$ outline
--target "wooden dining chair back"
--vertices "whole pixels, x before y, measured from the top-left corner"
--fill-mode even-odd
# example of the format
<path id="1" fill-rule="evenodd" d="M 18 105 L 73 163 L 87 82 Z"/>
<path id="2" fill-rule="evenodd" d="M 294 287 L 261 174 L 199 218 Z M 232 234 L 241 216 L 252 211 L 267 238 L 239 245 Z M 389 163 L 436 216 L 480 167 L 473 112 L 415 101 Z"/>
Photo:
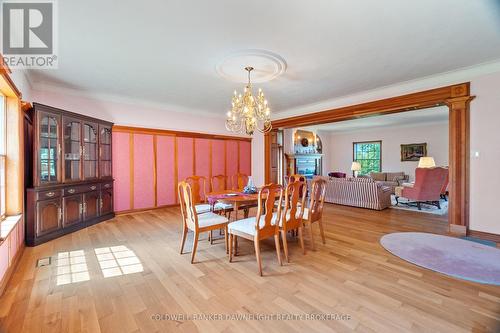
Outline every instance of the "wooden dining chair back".
<path id="1" fill-rule="evenodd" d="M 287 181 L 288 179 L 287 184 L 292 183 L 298 181 L 302 182 L 306 182 L 306 177 L 304 175 L 296 174 L 292 174 L 294 175 L 289 175 Z"/>
<path id="2" fill-rule="evenodd" d="M 258 194 L 258 200 L 257 213 L 256 217 L 250 217 L 232 222 L 228 225 L 229 237 L 229 261 L 232 262 L 233 256 L 233 250 L 237 252 L 237 240 L 239 236 L 254 242 L 255 251 L 259 273 L 262 277 L 262 265 L 260 253 L 260 241 L 270 237 L 274 237 L 277 256 L 279 264 L 282 264 L 281 260 L 279 238 L 279 223 L 281 215 L 283 195 L 283 189 L 281 185 L 275 184 L 269 184 L 262 187 Z M 277 206 L 278 213 L 274 215 L 273 210 Z"/>
<path id="3" fill-rule="evenodd" d="M 287 236 L 288 231 L 296 231 L 297 229 L 301 248 L 305 255 L 305 251 L 303 235 L 303 219 L 306 194 L 306 183 L 298 180 L 288 184 L 285 191 L 285 208 L 282 217 L 280 228 L 284 251 L 285 255 L 285 259 L 289 262 Z"/>
<path id="4" fill-rule="evenodd" d="M 226 190 L 226 183 L 227 177 L 224 175 L 216 175 L 211 178 L 211 183 L 212 191 L 222 191 Z"/>
<path id="5" fill-rule="evenodd" d="M 232 180 L 232 189 L 235 190 L 243 190 L 246 185 L 247 185 L 248 181 L 248 175 L 240 173 L 236 173 L 238 174 L 233 175 Z"/>
<path id="6" fill-rule="evenodd" d="M 183 220 L 188 228 L 193 231 L 198 229 L 198 224 L 197 215 L 193 198 L 193 193 L 191 185 L 186 181 L 181 181 L 178 185 L 179 204 L 180 204 L 182 216 L 183 216 Z"/>
<path id="7" fill-rule="evenodd" d="M 227 251 L 227 225 L 229 221 L 226 217 L 211 212 L 207 212 L 202 214 L 197 213 L 194 201 L 194 194 L 190 183 L 186 181 L 181 181 L 178 185 L 178 190 L 179 202 L 181 207 L 182 221 L 182 237 L 181 241 L 180 254 L 182 254 L 184 246 L 187 236 L 188 230 L 192 230 L 194 233 L 193 245 L 191 257 L 191 263 L 194 263 L 194 261 L 200 233 L 205 232 L 210 232 L 213 230 L 225 229 L 225 245 Z"/>
<path id="8" fill-rule="evenodd" d="M 325 244 L 325 238 L 323 226 L 322 221 L 322 217 L 327 184 L 326 180 L 319 178 L 315 178 L 312 183 L 310 197 L 309 208 L 305 210 L 303 220 L 308 227 L 311 239 L 311 245 L 314 250 L 315 246 L 312 228 L 312 223 L 318 222 L 323 244 Z"/>
<path id="9" fill-rule="evenodd" d="M 194 205 L 206 202 L 207 188 L 206 189 L 207 183 L 206 177 L 193 175 L 194 176 L 187 177 L 185 181 L 191 186 L 191 190 L 193 197 L 193 201 Z"/>
<path id="10" fill-rule="evenodd" d="M 263 239 L 273 236 L 278 230 L 282 211 L 283 187 L 277 184 L 268 184 L 261 188 L 258 194 L 258 204 L 256 218 L 256 238 Z M 273 211 L 275 205 L 277 208 L 277 219 Z"/>

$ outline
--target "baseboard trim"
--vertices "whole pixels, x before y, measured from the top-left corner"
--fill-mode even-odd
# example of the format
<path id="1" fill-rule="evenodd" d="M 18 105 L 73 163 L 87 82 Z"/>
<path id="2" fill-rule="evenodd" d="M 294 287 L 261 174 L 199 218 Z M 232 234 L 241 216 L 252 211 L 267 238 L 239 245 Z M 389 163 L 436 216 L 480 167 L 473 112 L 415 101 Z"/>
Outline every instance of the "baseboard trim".
<path id="1" fill-rule="evenodd" d="M 455 235 L 462 236 L 466 236 L 467 232 L 467 230 L 466 226 L 460 225 L 450 224 L 449 227 L 449 232 Z"/>
<path id="2" fill-rule="evenodd" d="M 500 235 L 486 232 L 471 230 L 469 230 L 468 235 L 473 237 L 491 241 L 495 242 L 498 244 L 500 244 Z"/>
<path id="3" fill-rule="evenodd" d="M 154 207 L 138 209 L 127 210 L 121 211 L 116 211 L 115 214 L 117 216 L 131 214 L 136 213 L 140 213 L 144 212 L 157 210 L 160 209 L 174 207 L 179 206 L 179 204 L 168 204 L 170 205 L 165 205 Z"/>
<path id="4" fill-rule="evenodd" d="M 25 249 L 25 245 L 24 242 L 23 242 L 17 252 L 13 260 L 13 262 L 7 270 L 6 273 L 0 283 L 0 297 L 3 296 L 7 286 L 11 279 L 20 262 L 20 260 L 23 254 Z"/>

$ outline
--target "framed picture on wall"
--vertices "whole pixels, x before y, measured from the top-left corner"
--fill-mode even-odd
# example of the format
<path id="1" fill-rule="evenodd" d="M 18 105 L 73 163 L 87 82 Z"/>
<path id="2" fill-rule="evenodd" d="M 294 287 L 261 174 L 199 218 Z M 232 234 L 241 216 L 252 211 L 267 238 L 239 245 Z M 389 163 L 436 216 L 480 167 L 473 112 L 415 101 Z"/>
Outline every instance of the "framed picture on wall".
<path id="1" fill-rule="evenodd" d="M 401 161 L 419 161 L 420 157 L 424 157 L 427 156 L 427 144 L 425 143 L 416 143 L 414 144 L 401 144 Z"/>

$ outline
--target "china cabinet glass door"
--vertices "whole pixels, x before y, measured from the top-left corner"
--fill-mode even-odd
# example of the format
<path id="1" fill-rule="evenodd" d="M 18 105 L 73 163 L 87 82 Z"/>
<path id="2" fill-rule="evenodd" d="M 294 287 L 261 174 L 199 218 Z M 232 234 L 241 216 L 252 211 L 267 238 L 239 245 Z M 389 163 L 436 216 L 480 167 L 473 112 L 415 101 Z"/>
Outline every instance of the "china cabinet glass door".
<path id="1" fill-rule="evenodd" d="M 77 181 L 81 179 L 81 157 L 82 153 L 81 136 L 81 122 L 73 119 L 68 118 L 64 118 L 63 122 L 64 124 L 64 177 L 65 181 Z"/>
<path id="2" fill-rule="evenodd" d="M 111 159 L 112 161 L 111 148 L 111 127 L 100 126 L 100 178 L 106 177 L 110 177 L 112 174 L 112 164 Z"/>
<path id="3" fill-rule="evenodd" d="M 91 123 L 84 123 L 83 128 L 83 164 L 84 178 L 87 179 L 96 178 L 97 176 L 98 157 L 97 150 L 98 133 L 97 124 Z"/>
<path id="4" fill-rule="evenodd" d="M 56 115 L 48 113 L 40 113 L 39 128 L 39 156 L 38 156 L 40 165 L 39 170 L 39 180 L 40 184 L 58 182 L 59 162 L 59 154 L 60 150 L 59 139 L 59 126 L 60 118 Z"/>

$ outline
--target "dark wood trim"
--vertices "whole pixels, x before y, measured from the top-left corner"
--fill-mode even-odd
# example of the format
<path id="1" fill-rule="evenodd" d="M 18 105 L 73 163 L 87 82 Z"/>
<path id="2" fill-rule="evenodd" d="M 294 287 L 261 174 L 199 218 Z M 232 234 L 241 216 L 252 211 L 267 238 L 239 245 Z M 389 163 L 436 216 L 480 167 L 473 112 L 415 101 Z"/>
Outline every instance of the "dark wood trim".
<path id="1" fill-rule="evenodd" d="M 499 247 L 500 245 L 500 235 L 491 233 L 473 230 L 470 230 L 469 228 L 468 235 L 469 236 L 481 239 L 492 241 L 497 243 L 497 247 Z"/>
<path id="2" fill-rule="evenodd" d="M 328 123 L 379 115 L 410 111 L 437 106 L 445 105 L 447 99 L 454 97 L 469 96 L 470 82 L 438 88 L 410 94 L 359 104 L 307 114 L 272 121 L 272 128 L 287 128 Z"/>
<path id="3" fill-rule="evenodd" d="M 450 193 L 449 216 L 450 232 L 465 235 L 469 224 L 469 145 L 470 139 L 469 128 L 470 124 L 469 111 L 469 103 L 475 97 L 470 95 L 470 82 L 433 89 L 349 106 L 313 113 L 276 120 L 272 122 L 272 127 L 276 129 L 315 125 L 380 115 L 417 110 L 436 106 L 447 105 L 450 110 L 449 134 L 450 138 L 450 157 L 449 161 L 450 175 Z M 265 135 L 264 140 L 265 150 L 265 183 L 270 182 L 270 141 Z"/>
<path id="4" fill-rule="evenodd" d="M 197 138 L 214 139 L 231 140 L 246 141 L 251 142 L 252 138 L 211 134 L 192 132 L 180 131 L 170 130 L 154 129 L 137 127 L 114 125 L 112 130 L 118 132 L 135 133 L 142 134 L 146 134 L 167 135 L 181 137 Z"/>
<path id="5" fill-rule="evenodd" d="M 116 217 L 117 216 L 129 214 L 134 213 L 139 213 L 143 212 L 156 210 L 164 208 L 180 206 L 179 205 L 178 203 L 175 204 L 161 205 L 161 206 L 146 208 L 137 209 L 133 209 L 115 212 Z"/>

